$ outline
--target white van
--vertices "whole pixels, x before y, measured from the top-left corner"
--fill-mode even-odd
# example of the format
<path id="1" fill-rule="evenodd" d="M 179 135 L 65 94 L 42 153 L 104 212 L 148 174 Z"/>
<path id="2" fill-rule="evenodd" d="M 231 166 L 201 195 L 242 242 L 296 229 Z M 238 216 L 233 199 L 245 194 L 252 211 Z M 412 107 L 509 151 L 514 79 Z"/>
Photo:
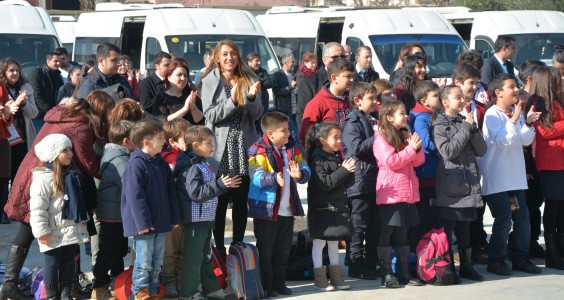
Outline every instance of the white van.
<path id="1" fill-rule="evenodd" d="M 69 54 L 69 58 L 72 57 L 72 53 L 74 45 L 76 20 L 73 16 L 57 16 L 51 15 L 51 19 L 56 30 L 63 47 L 66 48 Z"/>
<path id="2" fill-rule="evenodd" d="M 373 66 L 382 78 L 387 78 L 395 67 L 401 48 L 405 45 L 411 43 L 418 43 L 422 45 L 427 55 L 428 72 L 431 77 L 450 77 L 458 54 L 464 52 L 467 48 L 460 36 L 448 21 L 439 14 L 432 11 L 412 11 L 397 9 L 378 9 L 356 10 L 348 8 L 324 8 L 320 9 L 299 7 L 274 7 L 265 14 L 256 18 L 264 29 L 279 56 L 291 51 L 300 62 L 302 54 L 307 51 L 314 51 L 320 59 L 322 46 L 328 42 L 340 42 L 350 46 L 353 54 L 359 46 L 369 46 L 373 52 Z"/>
<path id="3" fill-rule="evenodd" d="M 43 66 L 45 63 L 46 55 L 61 45 L 60 44 L 57 33 L 49 16 L 43 8 L 31 6 L 27 1 L 19 1 L 10 0 L 6 1 L 0 1 L 0 19 L 2 24 L 0 27 L 0 58 L 11 57 L 21 62 L 23 74 L 28 77 L 31 71 L 38 66 Z"/>
<path id="4" fill-rule="evenodd" d="M 94 59 L 97 46 L 101 43 L 108 42 L 119 46 L 124 54 L 130 56 L 135 67 L 139 67 L 142 76 L 147 75 L 146 71 L 154 69 L 153 58 L 156 53 L 162 50 L 187 60 L 190 68 L 192 77 L 204 66 L 203 55 L 220 41 L 224 39 L 229 39 L 234 41 L 240 49 L 244 58 L 249 52 L 258 52 L 262 58 L 262 66 L 271 74 L 279 70 L 280 66 L 272 48 L 262 29 L 252 14 L 246 11 L 226 9 L 196 8 L 186 8 L 172 7 L 165 5 L 140 5 L 113 3 L 104 3 L 112 6 L 103 6 L 103 11 L 97 7 L 97 12 L 80 14 L 75 32 L 76 37 L 73 56 L 73 60 L 85 62 L 90 59 Z"/>

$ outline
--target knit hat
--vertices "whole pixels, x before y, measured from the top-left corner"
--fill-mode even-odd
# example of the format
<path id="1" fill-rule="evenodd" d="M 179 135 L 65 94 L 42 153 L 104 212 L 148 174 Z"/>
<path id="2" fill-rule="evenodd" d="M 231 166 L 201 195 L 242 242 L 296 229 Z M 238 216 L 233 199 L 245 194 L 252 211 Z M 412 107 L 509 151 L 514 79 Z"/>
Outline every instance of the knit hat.
<path id="1" fill-rule="evenodd" d="M 64 149 L 68 147 L 72 147 L 72 143 L 70 139 L 66 135 L 62 134 L 50 134 L 44 138 L 38 143 L 35 146 L 35 152 L 40 161 L 45 162 L 52 163 Z"/>

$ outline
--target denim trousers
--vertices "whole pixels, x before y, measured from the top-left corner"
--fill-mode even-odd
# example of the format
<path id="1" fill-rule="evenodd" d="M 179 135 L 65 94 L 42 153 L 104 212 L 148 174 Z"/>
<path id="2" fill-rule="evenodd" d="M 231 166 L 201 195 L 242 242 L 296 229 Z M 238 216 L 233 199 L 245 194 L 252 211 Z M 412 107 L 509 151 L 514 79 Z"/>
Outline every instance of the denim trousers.
<path id="1" fill-rule="evenodd" d="M 512 261 L 518 261 L 526 258 L 529 250 L 531 229 L 529 217 L 529 213 L 525 198 L 525 194 L 523 190 L 516 190 L 497 193 L 483 196 L 484 200 L 488 206 L 494 219 L 490 240 L 486 248 L 487 253 L 490 260 L 502 260 L 506 258 L 509 233 L 511 230 L 513 220 L 513 230 L 511 242 L 512 244 Z M 512 213 L 509 199 L 512 195 L 515 196 L 520 207 L 516 212 Z"/>
<path id="2" fill-rule="evenodd" d="M 133 245 L 136 255 L 132 277 L 132 294 L 134 295 L 142 289 L 145 288 L 149 288 L 150 294 L 153 295 L 158 293 L 159 281 L 159 275 L 161 267 L 163 263 L 165 235 L 164 233 L 159 233 L 157 234 L 147 234 L 135 236 L 133 238 Z"/>

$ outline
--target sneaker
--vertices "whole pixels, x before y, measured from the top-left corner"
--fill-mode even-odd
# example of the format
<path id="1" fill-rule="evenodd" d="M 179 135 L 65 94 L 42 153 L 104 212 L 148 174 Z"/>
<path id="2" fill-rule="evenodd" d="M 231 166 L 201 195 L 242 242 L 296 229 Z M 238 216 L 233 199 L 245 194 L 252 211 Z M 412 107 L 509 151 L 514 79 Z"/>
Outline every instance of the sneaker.
<path id="1" fill-rule="evenodd" d="M 223 289 L 219 289 L 215 291 L 207 294 L 206 297 L 208 299 L 225 299 L 226 295 L 227 296 Z"/>
<path id="2" fill-rule="evenodd" d="M 134 297 L 134 300 L 150 300 L 151 298 L 151 294 L 150 296 L 149 289 L 147 288 L 143 288 L 136 293 Z"/>
<path id="3" fill-rule="evenodd" d="M 286 286 L 285 285 L 283 286 L 277 286 L 274 288 L 277 293 L 281 295 L 287 295 L 285 296 L 292 295 L 292 290 Z"/>
<path id="4" fill-rule="evenodd" d="M 506 276 L 512 274 L 512 270 L 511 269 L 506 263 L 504 260 L 497 260 L 493 261 L 488 261 L 487 272 L 489 272 L 498 275 Z"/>
<path id="5" fill-rule="evenodd" d="M 512 269 L 516 271 L 520 271 L 532 274 L 539 274 L 541 273 L 541 269 L 530 261 L 531 260 L 525 259 L 523 259 L 512 263 Z"/>
<path id="6" fill-rule="evenodd" d="M 529 256 L 531 257 L 544 259 L 546 254 L 545 249 L 539 244 L 537 240 L 531 240 L 530 245 Z"/>

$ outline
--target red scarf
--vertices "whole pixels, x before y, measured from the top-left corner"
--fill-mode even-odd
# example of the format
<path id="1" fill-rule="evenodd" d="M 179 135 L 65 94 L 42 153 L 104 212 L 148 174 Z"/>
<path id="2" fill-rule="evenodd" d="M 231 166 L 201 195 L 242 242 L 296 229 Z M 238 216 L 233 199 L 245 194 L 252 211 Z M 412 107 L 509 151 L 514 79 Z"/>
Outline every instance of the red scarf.
<path id="1" fill-rule="evenodd" d="M 312 69 L 307 68 L 305 65 L 303 65 L 299 67 L 298 70 L 300 70 L 304 73 L 306 77 L 309 76 L 317 71 L 317 67 L 315 67 Z"/>

